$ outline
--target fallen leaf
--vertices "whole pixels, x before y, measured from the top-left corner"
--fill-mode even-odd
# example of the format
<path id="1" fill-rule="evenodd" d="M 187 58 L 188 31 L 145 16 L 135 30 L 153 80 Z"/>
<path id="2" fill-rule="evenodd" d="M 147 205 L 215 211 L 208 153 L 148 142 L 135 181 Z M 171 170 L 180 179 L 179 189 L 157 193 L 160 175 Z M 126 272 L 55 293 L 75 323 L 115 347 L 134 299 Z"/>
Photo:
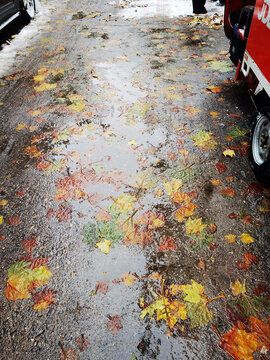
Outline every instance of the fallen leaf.
<path id="1" fill-rule="evenodd" d="M 18 226 L 20 223 L 20 215 L 15 215 L 17 216 L 9 217 L 8 219 L 8 223 L 13 226 Z"/>
<path id="2" fill-rule="evenodd" d="M 262 346 L 265 346 L 267 350 L 270 350 L 270 318 L 268 318 L 268 322 L 266 323 L 265 323 L 261 320 L 256 318 L 253 316 L 250 317 L 251 329 L 253 333 L 253 334 L 257 336 L 260 342 L 259 347 L 262 348 Z"/>
<path id="3" fill-rule="evenodd" d="M 124 283 L 127 287 L 132 286 L 136 278 L 134 275 L 132 275 L 128 272 L 124 274 L 122 274 L 121 278 Z"/>
<path id="4" fill-rule="evenodd" d="M 237 266 L 239 270 L 243 270 L 246 271 L 251 268 L 252 264 L 256 264 L 259 260 L 258 257 L 257 257 L 251 253 L 247 252 L 246 251 L 243 257 L 243 261 L 237 261 Z"/>
<path id="5" fill-rule="evenodd" d="M 211 180 L 211 183 L 215 186 L 219 186 L 220 184 L 220 180 L 216 179 L 212 179 L 214 180 Z"/>
<path id="6" fill-rule="evenodd" d="M 90 345 L 90 342 L 88 338 L 83 335 L 79 337 L 76 340 L 76 345 L 80 351 L 81 352 L 83 352 L 84 351 L 86 347 Z"/>
<path id="7" fill-rule="evenodd" d="M 158 247 L 158 251 L 176 251 L 178 248 L 173 237 L 168 237 L 164 236 L 161 240 Z"/>
<path id="8" fill-rule="evenodd" d="M 253 243 L 255 239 L 250 235 L 247 233 L 243 233 L 241 236 L 241 241 L 246 244 L 248 244 Z"/>
<path id="9" fill-rule="evenodd" d="M 100 281 L 96 283 L 95 287 L 95 291 L 98 292 L 102 293 L 102 294 L 106 295 L 106 294 L 109 290 L 109 286 L 108 288 L 109 283 L 108 280 L 104 280 L 106 281 Z"/>
<path id="10" fill-rule="evenodd" d="M 57 84 L 54 84 L 44 83 L 39 86 L 33 88 L 36 90 L 34 91 L 39 92 L 44 91 L 48 91 L 52 90 L 56 88 Z"/>
<path id="11" fill-rule="evenodd" d="M 36 245 L 38 238 L 34 236 L 31 236 L 25 240 L 24 239 L 21 243 L 24 247 L 24 251 L 27 251 L 25 252 L 31 253 L 32 250 L 35 245 Z"/>
<path id="12" fill-rule="evenodd" d="M 236 235 L 230 234 L 226 235 L 225 237 L 228 243 L 235 243 L 236 239 Z"/>
<path id="13" fill-rule="evenodd" d="M 207 225 L 202 223 L 202 218 L 191 220 L 193 219 L 189 218 L 186 223 L 185 226 L 187 233 L 192 234 L 201 233 L 207 226 Z"/>
<path id="14" fill-rule="evenodd" d="M 184 202 L 184 203 L 179 209 L 174 212 L 174 216 L 175 218 L 178 222 L 182 222 L 185 218 L 190 216 L 193 215 L 194 215 L 194 211 L 197 207 L 198 206 L 190 202 Z"/>
<path id="15" fill-rule="evenodd" d="M 226 149 L 223 153 L 224 156 L 228 156 L 232 157 L 236 155 L 235 154 L 234 150 L 228 149 Z"/>
<path id="16" fill-rule="evenodd" d="M 24 124 L 18 124 L 16 130 L 21 130 L 27 128 L 27 126 L 24 122 Z"/>
<path id="17" fill-rule="evenodd" d="M 123 328 L 120 316 L 119 315 L 115 315 L 111 317 L 108 322 L 107 325 L 108 330 L 113 334 L 118 334 L 119 330 L 121 330 Z"/>
<path id="18" fill-rule="evenodd" d="M 220 190 L 220 193 L 225 197 L 233 198 L 235 195 L 235 190 L 231 188 L 226 188 L 228 189 Z"/>
<path id="19" fill-rule="evenodd" d="M 227 169 L 226 165 L 220 162 L 217 162 L 215 165 L 219 174 L 223 173 L 223 172 L 227 171 Z"/>
<path id="20" fill-rule="evenodd" d="M 222 87 L 220 85 L 219 87 L 213 86 L 209 86 L 205 89 L 212 93 L 220 93 L 222 91 Z"/>
<path id="21" fill-rule="evenodd" d="M 1 200 L 0 202 L 0 206 L 4 206 L 7 205 L 7 201 L 5 200 Z"/>
<path id="22" fill-rule="evenodd" d="M 33 295 L 34 305 L 31 307 L 36 310 L 41 311 L 45 310 L 50 304 L 54 302 L 56 295 L 56 291 L 55 291 L 51 289 L 46 289 L 46 290 L 39 292 L 38 292 Z"/>
<path id="23" fill-rule="evenodd" d="M 108 211 L 104 210 L 105 209 L 100 209 L 98 212 L 97 216 L 96 217 L 96 221 L 103 221 L 107 222 L 112 219 L 112 218 Z"/>
<path id="24" fill-rule="evenodd" d="M 74 350 L 76 349 L 70 348 L 62 348 L 61 354 L 60 355 L 59 360 L 79 360 L 79 357 L 76 351 Z"/>
<path id="25" fill-rule="evenodd" d="M 248 333 L 244 330 L 240 330 L 235 326 L 222 336 L 220 340 L 220 347 L 226 351 L 233 359 L 238 360 L 254 360 L 252 353 L 257 350 L 258 344 L 257 335 L 250 333 Z"/>
<path id="26" fill-rule="evenodd" d="M 181 188 L 183 184 L 183 181 L 180 179 L 173 178 L 170 182 L 166 182 L 162 184 L 167 192 L 170 196 L 175 193 L 179 191 Z"/>
<path id="27" fill-rule="evenodd" d="M 181 289 L 186 295 L 184 299 L 186 301 L 192 303 L 197 304 L 201 302 L 206 302 L 206 297 L 204 293 L 204 286 L 203 286 L 195 281 L 193 280 L 191 280 L 192 284 L 190 285 L 182 285 Z"/>
<path id="28" fill-rule="evenodd" d="M 102 252 L 106 254 L 108 254 L 110 249 L 111 241 L 107 240 L 102 241 L 104 242 L 100 242 L 95 245 L 100 249 L 101 253 Z"/>
<path id="29" fill-rule="evenodd" d="M 234 295 L 238 295 L 246 293 L 245 279 L 242 285 L 238 279 L 232 286 L 231 284 L 232 291 Z"/>

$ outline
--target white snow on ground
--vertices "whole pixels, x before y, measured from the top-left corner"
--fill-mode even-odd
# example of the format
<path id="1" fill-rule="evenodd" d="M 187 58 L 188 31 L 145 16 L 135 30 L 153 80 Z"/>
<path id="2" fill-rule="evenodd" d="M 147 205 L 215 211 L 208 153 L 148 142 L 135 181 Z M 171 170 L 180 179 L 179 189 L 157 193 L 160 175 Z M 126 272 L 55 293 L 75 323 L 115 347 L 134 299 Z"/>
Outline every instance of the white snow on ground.
<path id="1" fill-rule="evenodd" d="M 192 0 L 130 0 L 121 0 L 123 5 L 127 3 L 130 5 L 120 10 L 118 15 L 122 16 L 125 18 L 136 18 L 151 17 L 155 16 L 174 17 L 192 15 Z M 208 0 L 205 6 L 207 10 L 209 15 L 216 13 L 222 15 L 224 12 L 224 7 L 216 6 L 214 1 L 210 1 Z M 112 4 L 116 2 L 114 1 L 109 3 Z"/>
<path id="2" fill-rule="evenodd" d="M 27 47 L 31 46 L 33 42 L 32 41 L 37 35 L 40 28 L 45 25 L 50 16 L 51 12 L 54 11 L 57 3 L 57 1 L 51 2 L 36 0 L 37 12 L 36 18 L 30 22 L 30 24 L 24 27 L 16 37 L 11 41 L 10 45 L 5 44 L 0 52 L 0 77 L 2 77 L 11 74 L 14 70 L 15 61 L 18 51 L 24 50 Z"/>

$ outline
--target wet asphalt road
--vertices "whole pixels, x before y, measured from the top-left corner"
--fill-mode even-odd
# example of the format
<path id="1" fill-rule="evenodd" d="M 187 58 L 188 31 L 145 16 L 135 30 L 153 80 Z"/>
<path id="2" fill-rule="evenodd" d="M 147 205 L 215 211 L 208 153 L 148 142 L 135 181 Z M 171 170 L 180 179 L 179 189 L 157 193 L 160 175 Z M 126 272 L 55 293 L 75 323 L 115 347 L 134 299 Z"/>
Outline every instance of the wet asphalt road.
<path id="1" fill-rule="evenodd" d="M 241 321 L 247 324 L 251 315 L 266 321 L 268 316 L 269 254 L 269 191 L 260 187 L 248 166 L 248 130 L 255 112 L 244 87 L 233 82 L 234 70 L 226 54 L 228 42 L 224 36 L 220 18 L 195 21 L 193 17 L 168 18 L 160 15 L 144 18 L 124 18 L 120 15 L 133 4 L 79 1 L 62 1 L 37 32 L 28 48 L 19 50 L 15 66 L 10 74 L 1 78 L 0 134 L 1 190 L 0 206 L 1 270 L 1 359 L 50 359 L 188 359 L 219 360 L 232 358 L 220 346 L 220 338 Z M 256 294 L 265 298 L 243 316 L 243 299 L 252 302 Z M 145 314 L 140 312 L 158 299 L 162 299 L 159 321 L 157 312 Z M 192 285 L 192 280 L 205 288 L 190 295 L 184 285 Z M 254 359 L 268 359 L 265 349 L 253 353 Z M 232 287 L 238 279 L 246 288 L 238 293 Z M 229 149 L 235 152 L 232 157 L 222 154 Z M 183 311 L 175 314 L 176 302 Z"/>

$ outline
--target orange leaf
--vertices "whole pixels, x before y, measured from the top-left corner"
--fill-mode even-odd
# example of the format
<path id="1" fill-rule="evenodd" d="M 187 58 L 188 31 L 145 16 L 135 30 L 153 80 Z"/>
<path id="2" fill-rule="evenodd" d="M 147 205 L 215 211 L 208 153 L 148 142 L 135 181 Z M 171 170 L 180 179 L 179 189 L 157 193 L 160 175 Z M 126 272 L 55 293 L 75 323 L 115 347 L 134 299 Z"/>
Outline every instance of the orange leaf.
<path id="1" fill-rule="evenodd" d="M 235 196 L 235 190 L 231 188 L 226 188 L 228 189 L 221 190 L 220 193 L 224 196 L 226 196 L 232 198 Z"/>
<path id="2" fill-rule="evenodd" d="M 170 198 L 173 202 L 180 203 L 185 202 L 189 203 L 191 200 L 191 199 L 188 195 L 184 193 L 176 192 L 177 193 L 172 193 L 171 197 Z"/>
<path id="3" fill-rule="evenodd" d="M 179 209 L 174 212 L 174 216 L 177 221 L 182 222 L 184 219 L 185 218 L 190 216 L 194 214 L 194 211 L 197 207 L 198 206 L 194 204 L 190 202 L 190 203 L 185 202 Z"/>
<path id="4" fill-rule="evenodd" d="M 268 349 L 266 350 L 270 350 L 270 318 L 268 318 L 268 322 L 266 323 L 252 316 L 250 317 L 251 327 L 253 334 L 256 334 L 259 339 L 261 343 L 259 346 L 261 347 L 264 346 Z"/>
<path id="5" fill-rule="evenodd" d="M 234 327 L 221 337 L 220 344 L 221 348 L 225 350 L 233 359 L 238 360 L 252 360 L 254 359 L 252 355 L 253 352 L 257 350 L 258 344 L 257 336 L 252 333 L 248 333 L 244 330 L 241 330 L 234 326 Z"/>

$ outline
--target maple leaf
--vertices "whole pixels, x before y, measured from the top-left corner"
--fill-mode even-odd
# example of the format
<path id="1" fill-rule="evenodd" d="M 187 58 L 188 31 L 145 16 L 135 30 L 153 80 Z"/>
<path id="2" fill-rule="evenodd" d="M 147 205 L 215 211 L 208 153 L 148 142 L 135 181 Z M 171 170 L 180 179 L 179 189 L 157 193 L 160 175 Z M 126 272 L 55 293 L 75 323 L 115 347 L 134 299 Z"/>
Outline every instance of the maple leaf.
<path id="1" fill-rule="evenodd" d="M 56 295 L 56 291 L 55 291 L 51 289 L 46 289 L 46 290 L 39 292 L 38 292 L 33 295 L 34 305 L 33 304 L 32 308 L 39 311 L 45 310 L 50 304 L 54 302 Z"/>
<path id="2" fill-rule="evenodd" d="M 60 360 L 79 360 L 79 357 L 77 353 L 74 348 L 69 347 L 71 348 L 65 348 L 61 347 L 61 353 L 59 359 Z"/>
<path id="3" fill-rule="evenodd" d="M 193 219 L 189 218 L 186 223 L 185 226 L 187 233 L 192 234 L 201 233 L 207 226 L 207 225 L 202 223 L 202 218 L 191 220 Z"/>
<path id="4" fill-rule="evenodd" d="M 86 347 L 90 345 L 90 343 L 89 339 L 82 334 L 81 336 L 76 339 L 76 345 L 79 349 L 81 353 L 82 352 L 84 351 Z"/>
<path id="5" fill-rule="evenodd" d="M 241 236 L 241 241 L 246 244 L 248 244 L 253 243 L 255 239 L 250 235 L 247 233 L 243 233 Z"/>
<path id="6" fill-rule="evenodd" d="M 259 260 L 258 258 L 251 253 L 247 252 L 246 251 L 243 257 L 243 261 L 242 262 L 240 261 L 237 262 L 238 269 L 241 270 L 247 271 L 253 265 L 251 264 L 256 264 Z"/>
<path id="7" fill-rule="evenodd" d="M 237 126 L 235 126 L 228 132 L 228 136 L 233 139 L 235 139 L 239 137 L 244 136 L 248 133 L 248 130 L 246 129 L 242 129 Z"/>
<path id="8" fill-rule="evenodd" d="M 194 211 L 197 207 L 198 206 L 190 202 L 185 202 L 179 209 L 174 212 L 174 216 L 175 218 L 178 222 L 182 222 L 184 219 L 184 218 L 188 217 L 192 215 L 194 215 Z"/>
<path id="9" fill-rule="evenodd" d="M 224 197 L 229 198 L 233 198 L 235 195 L 235 190 L 231 188 L 226 188 L 228 189 L 220 190 L 220 192 Z"/>
<path id="10" fill-rule="evenodd" d="M 231 63 L 227 61 L 213 60 L 209 63 L 211 63 L 211 67 L 212 69 L 220 71 L 222 73 L 230 72 L 233 71 L 233 68 Z"/>
<path id="11" fill-rule="evenodd" d="M 188 203 L 192 200 L 191 199 L 186 193 L 181 193 L 177 191 L 177 192 L 171 194 L 170 199 L 172 201 L 176 203 L 180 203 L 184 202 Z"/>
<path id="12" fill-rule="evenodd" d="M 56 211 L 51 208 L 48 210 L 46 215 L 49 219 L 51 217 L 55 217 L 58 219 L 59 223 L 64 222 L 66 222 L 72 219 L 72 209 L 70 205 L 66 204 L 61 204 Z"/>
<path id="13" fill-rule="evenodd" d="M 226 239 L 228 243 L 235 243 L 236 239 L 236 235 L 230 234 L 227 235 L 223 237 L 227 238 Z"/>
<path id="14" fill-rule="evenodd" d="M 211 183 L 215 186 L 219 186 L 220 184 L 220 180 L 216 179 L 212 179 L 214 180 L 211 180 Z"/>
<path id="15" fill-rule="evenodd" d="M 192 284 L 190 285 L 182 285 L 181 289 L 186 295 L 184 299 L 186 301 L 192 303 L 197 304 L 201 302 L 206 302 L 207 299 L 205 294 L 204 293 L 204 286 L 200 284 L 193 280 L 191 280 Z"/>
<path id="16" fill-rule="evenodd" d="M 185 105 L 184 108 L 185 112 L 186 110 L 186 115 L 184 115 L 188 118 L 191 118 L 198 114 L 200 111 L 201 113 L 201 110 L 196 108 L 192 106 Z"/>
<path id="17" fill-rule="evenodd" d="M 219 87 L 213 86 L 209 86 L 206 88 L 209 92 L 214 93 L 220 93 L 222 91 L 222 87 L 220 85 Z"/>
<path id="18" fill-rule="evenodd" d="M 110 317 L 108 322 L 107 325 L 108 330 L 113 334 L 118 334 L 119 330 L 121 330 L 123 328 L 120 316 L 119 315 L 115 315 L 111 317 Z"/>
<path id="19" fill-rule="evenodd" d="M 28 146 L 25 150 L 25 151 L 28 155 L 31 158 L 36 157 L 40 157 L 42 154 L 37 148 L 35 145 L 33 146 Z"/>
<path id="20" fill-rule="evenodd" d="M 200 301 L 197 303 L 186 303 L 187 314 L 191 321 L 191 325 L 190 323 L 191 328 L 207 325 L 213 318 L 213 312 L 207 308 L 207 305 L 205 301 Z"/>
<path id="21" fill-rule="evenodd" d="M 122 274 L 121 278 L 124 283 L 127 287 L 132 286 L 136 278 L 133 274 L 132 276 L 129 272 Z"/>
<path id="22" fill-rule="evenodd" d="M 245 279 L 242 285 L 238 279 L 232 286 L 231 284 L 232 291 L 234 295 L 238 295 L 246 293 Z"/>
<path id="23" fill-rule="evenodd" d="M 259 346 L 261 349 L 263 345 L 264 346 L 268 349 L 266 350 L 270 350 L 270 318 L 268 318 L 268 322 L 266 323 L 265 323 L 261 320 L 256 318 L 253 316 L 251 316 L 250 319 L 251 329 L 253 334 L 257 336 L 260 342 Z"/>
<path id="24" fill-rule="evenodd" d="M 8 219 L 8 223 L 13 226 L 18 226 L 20 223 L 20 215 L 15 215 L 17 216 L 9 217 Z"/>
<path id="25" fill-rule="evenodd" d="M 181 188 L 183 184 L 183 181 L 180 179 L 173 178 L 170 182 L 166 182 L 162 184 L 167 192 L 170 196 L 179 191 Z"/>
<path id="26" fill-rule="evenodd" d="M 259 183 L 250 183 L 252 184 L 248 185 L 246 189 L 242 193 L 242 195 L 246 196 L 250 196 L 257 197 L 261 194 L 263 193 L 263 189 Z"/>
<path id="27" fill-rule="evenodd" d="M 182 303 L 178 301 L 168 302 L 164 301 L 164 306 L 157 309 L 157 312 L 156 317 L 157 321 L 163 319 L 165 320 L 167 325 L 172 329 L 175 325 L 179 319 L 184 320 L 188 317 L 187 316 L 186 306 Z"/>
<path id="28" fill-rule="evenodd" d="M 235 154 L 234 150 L 228 149 L 226 149 L 223 153 L 224 156 L 228 156 L 232 157 L 236 155 Z"/>
<path id="29" fill-rule="evenodd" d="M 173 237 L 168 237 L 164 236 L 159 244 L 158 251 L 174 251 L 178 250 L 178 248 Z"/>
<path id="30" fill-rule="evenodd" d="M 34 269 L 38 268 L 42 266 L 47 266 L 49 259 L 49 257 L 44 258 L 40 257 L 35 258 L 28 261 L 30 261 L 30 265 L 27 267 L 30 269 Z"/>
<path id="31" fill-rule="evenodd" d="M 96 283 L 95 287 L 95 291 L 98 292 L 102 293 L 102 294 L 106 295 L 106 294 L 109 290 L 109 286 L 108 288 L 109 283 L 108 280 L 104 280 L 106 281 L 100 281 Z"/>
<path id="32" fill-rule="evenodd" d="M 54 84 L 44 83 L 39 86 L 35 87 L 34 86 L 34 90 L 37 92 L 45 91 L 49 91 L 55 89 L 57 85 L 58 84 Z"/>
<path id="33" fill-rule="evenodd" d="M 162 275 L 157 272 L 154 272 L 148 276 L 148 279 L 152 279 L 160 282 L 162 279 Z"/>
<path id="34" fill-rule="evenodd" d="M 213 136 L 212 132 L 205 131 L 201 130 L 198 130 L 196 134 L 190 136 L 191 139 L 194 140 L 194 145 L 198 146 L 199 147 L 203 150 L 210 150 L 216 148 L 217 144 L 213 137 Z"/>
<path id="35" fill-rule="evenodd" d="M 252 353 L 257 350 L 258 344 L 257 336 L 251 333 L 248 333 L 244 330 L 240 330 L 235 326 L 220 338 L 220 345 L 222 349 L 223 349 L 236 360 L 254 360 Z"/>
<path id="36" fill-rule="evenodd" d="M 31 253 L 32 250 L 35 245 L 36 245 L 38 238 L 34 236 L 31 236 L 25 240 L 24 240 L 20 243 L 24 246 L 24 250 L 29 253 Z"/>
<path id="37" fill-rule="evenodd" d="M 112 219 L 112 217 L 109 212 L 103 209 L 100 209 L 97 214 L 96 217 L 96 221 L 102 221 L 107 222 Z"/>
<path id="38" fill-rule="evenodd" d="M 215 165 L 219 174 L 228 170 L 225 164 L 221 163 L 222 162 L 217 162 Z"/>
<path id="39" fill-rule="evenodd" d="M 96 248 L 97 246 L 100 250 L 102 252 L 106 254 L 110 253 L 109 252 L 110 247 L 111 243 L 111 241 L 107 240 L 102 241 L 104 242 L 100 242 L 96 244 Z"/>
<path id="40" fill-rule="evenodd" d="M 134 210 L 135 206 L 134 202 L 136 201 L 136 197 L 128 194 L 124 194 L 124 195 L 119 196 L 111 207 L 110 209 L 115 212 L 130 212 Z"/>
<path id="41" fill-rule="evenodd" d="M 53 276 L 51 272 L 47 268 L 43 266 L 33 269 L 29 269 L 30 262 L 25 262 L 19 261 L 12 265 L 8 270 L 8 277 L 7 284 L 5 292 L 6 298 L 9 300 L 14 300 L 27 298 L 31 297 L 28 291 L 28 286 L 33 282 L 38 280 L 38 281 L 42 280 L 43 281 L 47 280 Z"/>

